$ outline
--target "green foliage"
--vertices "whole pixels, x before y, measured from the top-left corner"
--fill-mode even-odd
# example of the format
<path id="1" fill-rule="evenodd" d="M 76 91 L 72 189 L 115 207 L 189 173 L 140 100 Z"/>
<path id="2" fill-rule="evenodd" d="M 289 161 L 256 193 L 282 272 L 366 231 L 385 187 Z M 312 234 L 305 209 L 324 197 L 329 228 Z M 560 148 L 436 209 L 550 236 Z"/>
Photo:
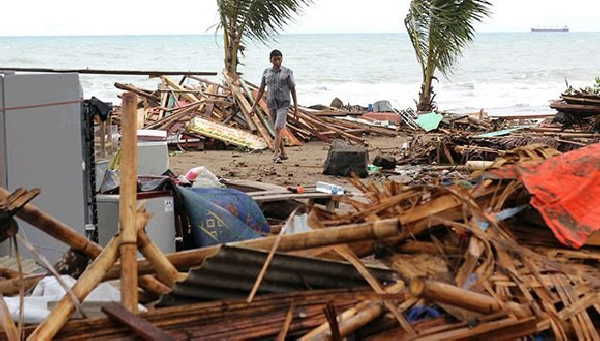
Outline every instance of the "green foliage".
<path id="1" fill-rule="evenodd" d="M 571 96 L 600 96 L 600 77 L 596 77 L 594 83 L 590 86 L 585 87 L 583 88 L 577 89 L 567 83 L 567 88 L 563 93 L 564 95 Z"/>
<path id="2" fill-rule="evenodd" d="M 418 111 L 429 111 L 435 107 L 433 100 L 435 96 L 431 84 L 437 70 L 447 77 L 451 74 L 453 67 L 461 55 L 464 48 L 474 39 L 475 31 L 474 25 L 491 14 L 491 2 L 484 0 L 411 0 L 409 11 L 404 22 L 418 61 L 421 66 L 423 75 L 423 83 L 417 106 Z"/>
<path id="3" fill-rule="evenodd" d="M 450 75 L 453 66 L 462 54 L 462 50 L 473 40 L 475 32 L 474 24 L 481 21 L 491 14 L 491 2 L 484 0 L 413 0 L 410 5 L 409 12 L 405 19 L 405 25 L 414 48 L 419 62 L 424 69 L 437 69 L 445 75 Z"/>
<path id="4" fill-rule="evenodd" d="M 239 63 L 238 53 L 243 54 L 247 40 L 255 40 L 266 43 L 269 38 L 283 28 L 284 25 L 291 21 L 294 15 L 300 12 L 302 6 L 310 4 L 313 0 L 217 0 L 219 10 L 220 20 L 219 28 L 223 29 L 224 33 L 225 65 L 227 71 L 233 74 L 237 71 L 237 66 Z"/>
<path id="5" fill-rule="evenodd" d="M 217 0 L 221 21 L 221 28 L 234 27 L 236 32 L 242 37 L 242 41 L 246 38 L 266 42 L 268 38 L 279 31 L 286 24 L 293 19 L 294 15 L 300 12 L 302 6 L 310 4 L 313 0 L 279 0 L 275 1 L 269 0 Z"/>

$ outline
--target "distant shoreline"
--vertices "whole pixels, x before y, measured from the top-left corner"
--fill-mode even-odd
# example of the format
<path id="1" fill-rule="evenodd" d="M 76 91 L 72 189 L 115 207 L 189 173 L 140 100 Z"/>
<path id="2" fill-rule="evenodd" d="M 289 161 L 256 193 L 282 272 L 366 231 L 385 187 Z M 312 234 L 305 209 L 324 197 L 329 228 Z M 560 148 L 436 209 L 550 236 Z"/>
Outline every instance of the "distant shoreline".
<path id="1" fill-rule="evenodd" d="M 134 37 L 198 37 L 215 36 L 215 33 L 199 33 L 195 34 L 185 33 L 180 34 L 135 34 L 113 35 L 16 35 L 0 35 L 0 39 L 5 38 L 89 38 L 87 37 L 96 38 Z M 406 32 L 392 32 L 388 33 L 290 33 L 282 34 L 279 36 L 338 36 L 361 35 L 405 35 Z M 515 34 L 529 35 L 533 32 L 528 31 L 509 31 L 505 32 L 478 32 L 477 35 Z M 576 31 L 570 30 L 569 33 L 584 34 L 598 34 L 600 31 Z M 216 36 L 222 36 L 222 34 L 216 34 Z"/>

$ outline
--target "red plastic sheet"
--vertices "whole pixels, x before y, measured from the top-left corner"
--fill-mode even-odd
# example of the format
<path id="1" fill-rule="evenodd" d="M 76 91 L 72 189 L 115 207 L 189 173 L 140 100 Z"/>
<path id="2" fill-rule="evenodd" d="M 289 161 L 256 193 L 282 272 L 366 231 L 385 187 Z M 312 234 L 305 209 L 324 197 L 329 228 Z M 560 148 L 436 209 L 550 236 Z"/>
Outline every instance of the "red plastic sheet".
<path id="1" fill-rule="evenodd" d="M 539 163 L 521 164 L 511 169 L 500 169 L 492 171 L 493 174 L 504 178 L 518 176 L 532 195 L 531 203 L 542 215 L 546 223 L 553 231 L 556 237 L 563 243 L 577 249 L 584 245 L 590 235 L 600 229 L 600 144 L 594 144 Z"/>

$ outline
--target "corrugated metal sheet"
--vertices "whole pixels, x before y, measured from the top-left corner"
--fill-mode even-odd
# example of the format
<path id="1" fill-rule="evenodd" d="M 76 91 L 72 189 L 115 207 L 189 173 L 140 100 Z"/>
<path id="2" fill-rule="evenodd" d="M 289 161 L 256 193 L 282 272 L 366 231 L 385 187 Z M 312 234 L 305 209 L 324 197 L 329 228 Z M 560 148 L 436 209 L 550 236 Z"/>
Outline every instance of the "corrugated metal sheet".
<path id="1" fill-rule="evenodd" d="M 202 267 L 190 270 L 188 278 L 184 281 L 176 284 L 172 293 L 161 298 L 161 304 L 168 305 L 174 305 L 207 300 L 243 298 L 248 296 L 267 257 L 268 252 L 249 249 L 224 246 L 218 254 L 206 260 Z M 257 294 L 279 293 L 308 290 L 362 287 L 368 285 L 361 275 L 349 263 L 288 255 L 284 254 L 276 254 L 271 263 L 259 289 Z M 394 271 L 380 268 L 370 267 L 371 273 L 383 283 L 395 282 L 398 278 Z"/>

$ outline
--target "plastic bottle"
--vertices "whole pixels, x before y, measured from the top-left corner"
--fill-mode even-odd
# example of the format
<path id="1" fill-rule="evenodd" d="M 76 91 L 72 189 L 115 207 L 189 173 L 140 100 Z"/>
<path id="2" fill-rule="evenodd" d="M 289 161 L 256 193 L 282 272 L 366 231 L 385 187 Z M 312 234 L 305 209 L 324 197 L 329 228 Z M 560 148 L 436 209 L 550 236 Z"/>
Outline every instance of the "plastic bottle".
<path id="1" fill-rule="evenodd" d="M 343 187 L 333 184 L 325 182 L 319 181 L 316 184 L 316 190 L 317 192 L 326 193 L 334 195 L 343 195 L 344 191 Z"/>

